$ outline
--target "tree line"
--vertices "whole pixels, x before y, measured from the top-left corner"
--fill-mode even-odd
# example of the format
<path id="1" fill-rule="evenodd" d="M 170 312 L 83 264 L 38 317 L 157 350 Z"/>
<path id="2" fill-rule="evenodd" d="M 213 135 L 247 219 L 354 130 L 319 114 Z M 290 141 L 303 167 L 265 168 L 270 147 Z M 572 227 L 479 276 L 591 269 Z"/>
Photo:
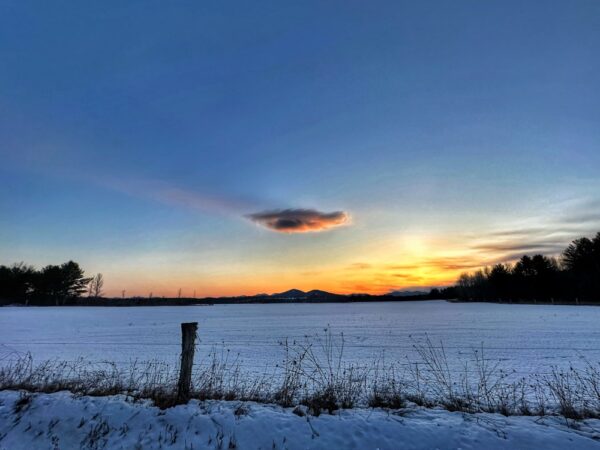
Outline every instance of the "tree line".
<path id="1" fill-rule="evenodd" d="M 456 287 L 456 293 L 460 299 L 470 301 L 484 300 L 501 301 L 533 301 L 550 302 L 555 301 L 579 303 L 579 301 L 600 302 L 600 232 L 591 239 L 584 237 L 573 241 L 562 253 L 559 258 L 548 257 L 540 254 L 531 256 L 525 255 L 514 264 L 498 264 L 470 273 L 464 273 L 459 277 Z"/>
<path id="2" fill-rule="evenodd" d="M 577 303 L 581 301 L 590 302 L 600 302 L 600 231 L 591 239 L 584 237 L 573 241 L 562 253 L 559 258 L 549 257 L 539 254 L 531 256 L 525 255 L 514 264 L 501 263 L 470 273 L 462 273 L 455 286 L 439 289 L 432 289 L 430 293 L 418 298 L 458 298 L 465 301 L 506 301 L 547 302 L 556 301 Z M 11 266 L 0 265 L 0 300 L 6 300 L 12 303 L 47 305 L 61 305 L 74 304 L 76 299 L 87 293 L 88 298 L 102 298 L 104 281 L 101 273 L 88 278 L 76 262 L 70 261 L 60 265 L 49 265 L 39 270 L 23 263 L 18 263 Z"/>
<path id="3" fill-rule="evenodd" d="M 102 274 L 98 274 L 92 277 L 86 277 L 80 266 L 76 262 L 70 261 L 60 265 L 49 265 L 37 270 L 32 266 L 20 262 L 9 266 L 0 265 L 0 299 L 7 300 L 13 303 L 47 305 L 63 305 L 72 304 L 86 292 L 89 297 L 102 297 L 104 280 Z"/>

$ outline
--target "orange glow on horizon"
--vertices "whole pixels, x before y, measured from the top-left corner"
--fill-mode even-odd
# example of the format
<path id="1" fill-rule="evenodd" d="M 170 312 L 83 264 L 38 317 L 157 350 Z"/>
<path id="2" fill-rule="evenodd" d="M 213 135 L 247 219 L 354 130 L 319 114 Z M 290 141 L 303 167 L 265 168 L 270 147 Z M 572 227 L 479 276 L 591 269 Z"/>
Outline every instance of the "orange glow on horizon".
<path id="1" fill-rule="evenodd" d="M 223 269 L 217 273 L 173 274 L 163 273 L 155 276 L 130 274 L 119 280 L 107 281 L 107 296 L 121 296 L 121 288 L 115 287 L 123 284 L 127 296 L 148 296 L 151 291 L 153 296 L 177 297 L 180 287 L 183 297 L 192 297 L 196 292 L 196 297 L 214 297 L 269 294 L 285 291 L 294 288 L 306 291 L 317 289 L 341 294 L 362 293 L 378 295 L 401 289 L 424 289 L 452 285 L 462 272 L 475 270 L 487 264 L 490 259 L 489 254 L 484 257 L 479 253 L 458 252 L 456 243 L 446 239 L 417 236 L 405 237 L 398 239 L 390 239 L 369 250 L 369 256 L 346 264 L 315 266 L 308 269 L 301 267 L 263 267 L 258 264 L 236 267 L 236 272 L 228 268 Z M 437 249 L 446 249 L 443 253 Z"/>
<path id="2" fill-rule="evenodd" d="M 513 261 L 522 254 L 513 252 L 521 243 L 504 239 L 475 238 L 457 234 L 450 237 L 417 233 L 406 233 L 401 235 L 369 240 L 357 246 L 344 246 L 338 254 L 330 255 L 326 249 L 298 254 L 288 258 L 285 254 L 276 259 L 254 254 L 244 259 L 235 259 L 219 265 L 213 259 L 208 263 L 201 259 L 196 267 L 193 261 L 184 263 L 167 260 L 161 255 L 146 256 L 134 271 L 126 265 L 114 268 L 115 273 L 105 272 L 107 296 L 120 297 L 124 289 L 126 296 L 142 296 L 177 297 L 180 288 L 184 297 L 214 297 L 220 297 L 278 293 L 294 288 L 306 291 L 317 289 L 340 294 L 362 293 L 380 295 L 395 290 L 409 289 L 414 290 L 448 286 L 454 284 L 462 272 L 469 272 L 501 262 Z"/>

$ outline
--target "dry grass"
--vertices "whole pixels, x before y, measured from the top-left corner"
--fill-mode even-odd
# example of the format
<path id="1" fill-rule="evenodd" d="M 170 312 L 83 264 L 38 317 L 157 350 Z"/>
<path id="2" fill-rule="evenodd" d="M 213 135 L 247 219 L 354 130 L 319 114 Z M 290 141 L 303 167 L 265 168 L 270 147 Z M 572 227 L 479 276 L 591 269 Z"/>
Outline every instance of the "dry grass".
<path id="1" fill-rule="evenodd" d="M 283 356 L 282 364 L 259 375 L 246 373 L 239 359 L 224 348 L 215 348 L 195 367 L 192 385 L 192 398 L 203 400 L 235 400 L 273 403 L 288 407 L 303 405 L 314 415 L 357 406 L 366 406 L 399 409 L 412 402 L 422 406 L 439 407 L 454 411 L 500 413 L 506 415 L 536 415 L 559 414 L 569 419 L 600 418 L 600 365 L 588 362 L 583 369 L 562 370 L 555 368 L 548 374 L 519 378 L 485 356 L 485 348 L 474 349 L 469 364 L 465 363 L 463 370 L 452 369 L 443 344 L 436 345 L 427 338 L 413 344 L 419 361 L 387 363 L 381 356 L 365 367 L 349 363 L 344 358 L 344 335 L 334 336 L 328 328 L 323 335 L 305 338 L 302 342 L 281 341 Z M 83 359 L 72 361 L 46 361 L 35 365 L 31 355 L 25 355 L 0 366 L 0 389 L 24 390 L 30 392 L 53 392 L 67 390 L 76 394 L 97 396 L 123 394 L 133 399 L 151 399 L 158 407 L 167 408 L 176 404 L 177 368 L 158 361 L 134 361 L 125 366 L 109 362 L 90 363 Z M 27 396 L 23 397 L 23 407 L 27 406 Z"/>

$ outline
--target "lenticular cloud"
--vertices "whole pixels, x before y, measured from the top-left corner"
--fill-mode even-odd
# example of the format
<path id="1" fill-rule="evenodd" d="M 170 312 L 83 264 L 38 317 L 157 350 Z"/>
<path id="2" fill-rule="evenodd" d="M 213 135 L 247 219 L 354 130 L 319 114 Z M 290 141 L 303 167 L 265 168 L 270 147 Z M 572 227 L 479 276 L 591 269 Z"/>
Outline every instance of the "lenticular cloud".
<path id="1" fill-rule="evenodd" d="M 273 231 L 288 233 L 317 232 L 322 231 L 348 223 L 349 215 L 343 211 L 336 211 L 327 213 L 318 211 L 313 209 L 286 209 L 282 210 L 274 210 L 251 214 L 246 217 L 252 221 Z"/>

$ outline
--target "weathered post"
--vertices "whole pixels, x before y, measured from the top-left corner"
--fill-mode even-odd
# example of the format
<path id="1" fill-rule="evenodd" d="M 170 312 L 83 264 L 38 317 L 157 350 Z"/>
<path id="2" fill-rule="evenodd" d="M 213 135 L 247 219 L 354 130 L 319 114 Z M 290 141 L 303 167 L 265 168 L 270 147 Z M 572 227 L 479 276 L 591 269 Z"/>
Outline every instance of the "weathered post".
<path id="1" fill-rule="evenodd" d="M 182 338 L 181 361 L 177 396 L 179 402 L 185 402 L 189 401 L 191 383 L 191 379 L 194 356 L 195 342 L 198 322 L 193 322 L 191 323 L 181 323 Z"/>

